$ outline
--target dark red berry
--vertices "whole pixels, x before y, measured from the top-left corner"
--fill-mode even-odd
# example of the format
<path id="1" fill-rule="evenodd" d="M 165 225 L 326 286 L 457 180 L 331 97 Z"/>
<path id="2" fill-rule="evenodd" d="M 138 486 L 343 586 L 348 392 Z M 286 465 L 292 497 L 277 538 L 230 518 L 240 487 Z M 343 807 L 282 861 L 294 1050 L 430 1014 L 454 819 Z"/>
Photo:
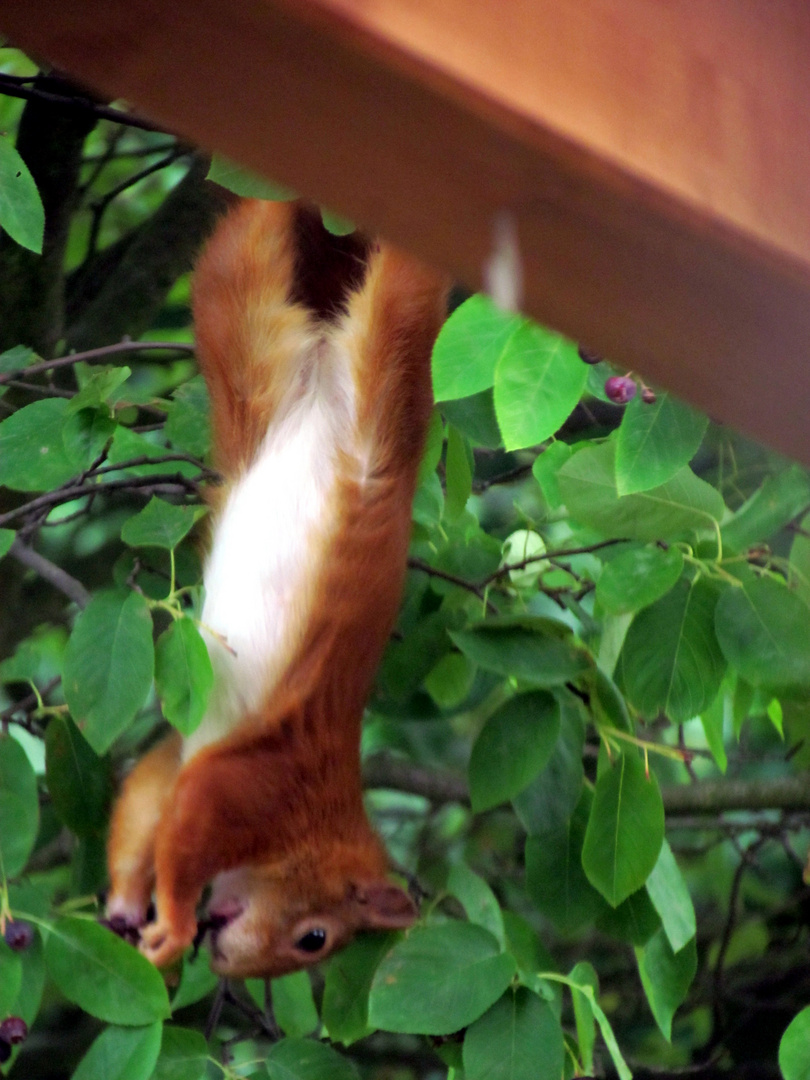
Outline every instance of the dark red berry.
<path id="1" fill-rule="evenodd" d="M 11 1055 L 12 1050 L 10 1044 L 4 1040 L 0 1040 L 0 1064 L 5 1063 Z"/>
<path id="2" fill-rule="evenodd" d="M 0 1040 L 12 1045 L 20 1044 L 27 1038 L 28 1032 L 28 1028 L 26 1023 L 21 1017 L 11 1016 L 0 1023 Z"/>
<path id="3" fill-rule="evenodd" d="M 642 401 L 647 404 L 653 404 L 656 400 L 656 393 L 650 388 L 646 386 L 642 388 L 641 397 Z"/>
<path id="4" fill-rule="evenodd" d="M 578 354 L 581 360 L 587 364 L 592 365 L 598 364 L 603 360 L 602 356 L 580 345 L 578 348 Z"/>
<path id="5" fill-rule="evenodd" d="M 15 920 L 7 923 L 4 938 L 6 943 L 12 950 L 20 952 L 25 950 L 30 946 L 33 939 L 34 933 L 33 929 L 31 925 L 21 920 Z"/>
<path id="6" fill-rule="evenodd" d="M 610 400 L 617 404 L 625 404 L 635 396 L 637 390 L 637 386 L 634 380 L 628 376 L 612 376 L 605 381 L 605 393 Z"/>

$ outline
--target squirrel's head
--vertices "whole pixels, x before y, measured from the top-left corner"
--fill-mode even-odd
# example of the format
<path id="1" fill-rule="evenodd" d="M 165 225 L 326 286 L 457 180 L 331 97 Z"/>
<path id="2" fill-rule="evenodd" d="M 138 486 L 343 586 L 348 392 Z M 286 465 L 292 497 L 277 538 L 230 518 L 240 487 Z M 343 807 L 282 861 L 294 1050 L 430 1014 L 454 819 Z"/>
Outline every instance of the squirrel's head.
<path id="1" fill-rule="evenodd" d="M 386 879 L 384 857 L 376 849 L 373 853 L 339 845 L 327 855 L 313 850 L 271 865 L 242 867 L 219 875 L 214 881 L 207 911 L 212 968 L 220 975 L 232 977 L 275 977 L 316 964 L 347 944 L 358 931 L 408 928 L 416 918 L 416 907 L 406 891 Z"/>

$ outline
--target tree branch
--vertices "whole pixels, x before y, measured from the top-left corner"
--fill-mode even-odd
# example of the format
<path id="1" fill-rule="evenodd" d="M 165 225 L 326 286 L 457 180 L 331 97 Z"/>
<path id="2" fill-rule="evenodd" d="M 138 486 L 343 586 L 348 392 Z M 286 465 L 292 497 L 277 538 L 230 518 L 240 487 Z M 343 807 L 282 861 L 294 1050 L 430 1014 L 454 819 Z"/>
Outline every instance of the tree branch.
<path id="1" fill-rule="evenodd" d="M 166 129 L 132 113 L 127 113 L 104 105 L 79 92 L 70 94 L 55 92 L 44 88 L 48 84 L 65 85 L 56 76 L 18 77 L 0 74 L 0 92 L 4 95 L 61 107 L 90 115 L 94 122 L 102 119 L 147 131 L 171 134 Z"/>
<path id="2" fill-rule="evenodd" d="M 30 514 L 70 502 L 78 498 L 101 495 L 114 491 L 157 488 L 163 485 L 171 484 L 188 493 L 199 495 L 199 488 L 196 480 L 186 477 L 179 473 L 172 474 L 159 474 L 136 477 L 128 477 L 102 484 L 88 486 L 84 483 L 64 487 L 37 497 L 12 510 L 0 515 L 0 526 L 5 526 L 10 522 L 24 518 Z M 161 463 L 159 459 L 155 463 Z"/>
<path id="3" fill-rule="evenodd" d="M 124 341 L 99 348 L 73 353 L 67 356 L 45 361 L 12 371 L 0 373 L 0 385 L 11 382 L 21 373 L 28 377 L 40 373 L 74 365 L 79 362 L 103 361 L 110 356 L 154 350 L 171 350 L 194 355 L 194 345 L 174 342 L 143 342 Z"/>
<path id="4" fill-rule="evenodd" d="M 3 236 L 0 242 L 0 351 L 21 344 L 30 346 L 45 358 L 50 357 L 63 333 L 64 303 L 64 259 L 72 215 L 76 205 L 84 142 L 97 121 L 93 113 L 69 108 L 71 84 L 53 77 L 38 76 L 33 89 L 19 95 L 30 98 L 21 117 L 16 143 L 17 149 L 30 170 L 39 191 L 45 212 L 45 226 L 42 255 L 31 252 Z M 34 89 L 45 83 L 64 87 L 65 93 L 57 96 L 57 102 L 43 99 Z"/>
<path id="5" fill-rule="evenodd" d="M 230 195 L 206 180 L 209 159 L 195 154 L 188 172 L 151 217 L 118 242 L 104 249 L 77 269 L 68 280 L 68 326 L 66 337 L 68 347 L 80 350 L 91 349 L 128 336 L 138 337 L 151 326 L 169 291 L 179 276 L 190 269 L 198 250 L 211 231 L 216 220 L 230 202 Z"/>
<path id="6" fill-rule="evenodd" d="M 663 786 L 662 793 L 665 809 L 668 815 L 716 814 L 732 811 L 758 811 L 771 809 L 810 811 L 810 775 L 802 775 L 772 780 L 750 781 L 727 779 L 680 785 L 676 784 Z M 364 764 L 364 780 L 366 788 L 386 788 L 420 795 L 435 803 L 457 802 L 469 806 L 469 795 L 466 780 L 454 774 L 414 764 L 385 752 L 369 757 Z"/>
<path id="7" fill-rule="evenodd" d="M 65 571 L 25 544 L 17 537 L 12 543 L 9 553 L 22 564 L 33 570 L 42 578 L 47 581 L 81 608 L 85 608 L 90 599 L 90 594 L 80 582 Z"/>

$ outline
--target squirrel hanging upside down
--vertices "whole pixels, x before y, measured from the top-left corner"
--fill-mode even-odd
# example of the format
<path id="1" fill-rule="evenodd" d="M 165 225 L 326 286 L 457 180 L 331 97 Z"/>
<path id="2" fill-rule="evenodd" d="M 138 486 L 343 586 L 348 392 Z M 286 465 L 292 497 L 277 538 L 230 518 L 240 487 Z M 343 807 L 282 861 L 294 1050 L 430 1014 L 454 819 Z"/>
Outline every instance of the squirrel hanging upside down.
<path id="1" fill-rule="evenodd" d="M 160 967 L 176 960 L 198 933 L 196 908 L 207 885 L 212 885 L 206 918 L 214 970 L 226 976 L 277 976 L 322 960 L 362 929 L 406 927 L 417 915 L 409 895 L 387 879 L 387 856 L 363 809 L 359 752 L 362 713 L 400 601 L 411 527 L 411 503 L 431 407 L 430 354 L 445 311 L 446 285 L 440 276 L 391 246 L 328 234 L 313 206 L 252 201 L 242 202 L 220 222 L 196 269 L 193 304 L 198 357 L 211 397 L 214 463 L 226 482 L 213 494 L 213 534 L 205 572 L 204 632 L 215 672 L 214 690 L 201 725 L 190 737 L 168 736 L 146 755 L 127 778 L 113 813 L 108 851 L 111 885 L 107 916 L 115 928 L 139 932 L 141 950 Z M 146 923 L 153 890 L 157 917 Z"/>

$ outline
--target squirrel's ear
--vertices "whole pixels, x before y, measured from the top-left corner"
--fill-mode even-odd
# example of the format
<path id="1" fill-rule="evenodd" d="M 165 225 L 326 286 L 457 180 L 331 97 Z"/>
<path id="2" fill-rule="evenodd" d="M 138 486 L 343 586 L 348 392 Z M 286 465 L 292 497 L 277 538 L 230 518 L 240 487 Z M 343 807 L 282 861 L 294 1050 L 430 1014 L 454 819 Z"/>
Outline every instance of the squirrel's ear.
<path id="1" fill-rule="evenodd" d="M 413 900 L 403 889 L 387 881 L 380 881 L 358 888 L 356 899 L 359 906 L 364 927 L 370 929 L 401 929 L 409 927 L 416 920 L 418 913 Z"/>

